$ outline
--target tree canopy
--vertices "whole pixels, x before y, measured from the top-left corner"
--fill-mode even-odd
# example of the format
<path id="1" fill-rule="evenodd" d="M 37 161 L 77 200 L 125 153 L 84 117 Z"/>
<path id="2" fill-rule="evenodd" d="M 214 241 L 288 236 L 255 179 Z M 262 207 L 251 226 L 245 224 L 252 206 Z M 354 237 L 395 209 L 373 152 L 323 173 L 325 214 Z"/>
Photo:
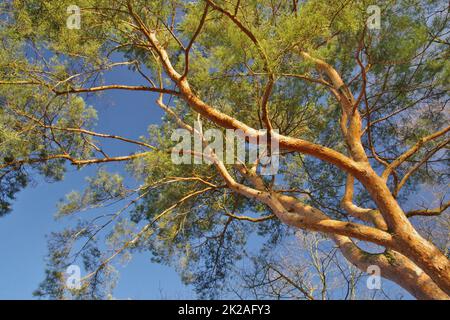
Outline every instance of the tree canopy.
<path id="1" fill-rule="evenodd" d="M 0 216 L 11 211 L 15 195 L 38 174 L 53 182 L 63 179 L 68 167 L 99 166 L 98 174 L 89 178 L 85 187 L 71 193 L 58 206 L 58 218 L 77 216 L 78 212 L 100 208 L 100 214 L 87 217 L 79 215 L 77 224 L 51 236 L 47 276 L 36 294 L 56 298 L 66 297 L 68 293 L 81 298 L 105 298 L 114 279 L 113 260 L 137 251 L 150 251 L 153 261 L 175 265 L 185 283 L 193 284 L 201 296 L 216 296 L 224 287 L 253 235 L 260 238 L 268 252 L 300 229 L 326 234 L 347 261 L 365 272 L 370 265 L 380 266 L 382 276 L 391 280 L 418 298 L 443 299 L 450 295 L 450 263 L 448 259 L 448 110 L 450 74 L 448 8 L 447 1 L 419 0 L 378 1 L 380 28 L 373 28 L 367 21 L 373 18 L 372 1 L 330 0 L 289 1 L 283 0 L 211 0 L 188 1 L 174 0 L 128 1 L 88 0 L 34 1 L 13 0 L 1 2 L 0 91 Z M 259 162 L 228 164 L 218 159 L 213 151 L 206 155 L 212 163 L 175 164 L 171 158 L 173 132 L 180 127 L 194 133 L 194 122 L 200 120 L 204 129 L 236 129 L 256 138 L 262 128 L 279 143 L 279 172 L 270 176 L 261 175 Z M 166 113 L 160 124 L 149 126 L 148 134 L 138 139 L 96 131 L 97 117 L 96 106 L 89 103 L 89 97 L 110 90 L 148 92 L 154 108 L 161 108 Z M 76 291 L 66 289 L 63 277 L 66 266 L 76 262 L 84 265 L 83 287 Z M 105 76 L 120 67 L 142 81 L 132 86 L 124 76 L 121 83 L 106 83 Z M 109 154 L 106 142 L 125 143 L 135 147 L 133 154 Z M 429 194 L 427 204 L 411 201 L 415 194 Z M 125 171 L 118 174 L 107 166 L 122 163 Z M 79 28 L 73 24 L 78 10 L 66 10 L 73 4 L 79 8 Z M 109 205 L 122 204 L 115 212 Z"/>

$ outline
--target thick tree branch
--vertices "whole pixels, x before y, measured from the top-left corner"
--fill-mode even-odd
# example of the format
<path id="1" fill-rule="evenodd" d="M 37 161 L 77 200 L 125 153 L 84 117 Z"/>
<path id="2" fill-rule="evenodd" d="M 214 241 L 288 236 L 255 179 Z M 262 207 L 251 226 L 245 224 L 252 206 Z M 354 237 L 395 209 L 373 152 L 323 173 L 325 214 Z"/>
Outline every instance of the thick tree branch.
<path id="1" fill-rule="evenodd" d="M 341 202 L 341 206 L 347 211 L 347 213 L 361 220 L 371 223 L 381 230 L 387 230 L 387 225 L 379 211 L 375 209 L 366 208 L 362 208 L 358 206 L 353 203 L 354 183 L 354 177 L 348 174 L 347 177 L 345 190 L 344 195 Z"/>
<path id="2" fill-rule="evenodd" d="M 262 133 L 250 127 L 236 119 L 225 114 L 219 111 L 215 108 L 207 104 L 193 93 L 186 78 L 181 80 L 181 75 L 175 70 L 166 51 L 156 38 L 156 33 L 148 30 L 137 15 L 132 10 L 130 5 L 130 12 L 140 26 L 142 31 L 160 58 L 166 72 L 169 76 L 176 84 L 180 90 L 181 97 L 198 113 L 220 126 L 224 128 L 242 130 L 247 136 L 258 138 Z M 351 172 L 356 176 L 360 175 L 362 168 L 351 159 L 332 149 L 309 142 L 305 140 L 280 135 L 274 132 L 271 137 L 278 140 L 281 148 L 314 156 L 324 161 L 332 163 L 346 171 Z"/>

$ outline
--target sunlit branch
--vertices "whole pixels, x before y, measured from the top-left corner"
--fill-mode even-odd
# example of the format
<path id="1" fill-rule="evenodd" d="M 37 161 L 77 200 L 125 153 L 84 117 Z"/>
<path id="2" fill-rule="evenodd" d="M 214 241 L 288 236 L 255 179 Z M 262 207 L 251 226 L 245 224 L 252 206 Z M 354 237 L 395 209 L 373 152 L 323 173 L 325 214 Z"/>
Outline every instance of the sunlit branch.
<path id="1" fill-rule="evenodd" d="M 55 90 L 55 94 L 60 95 L 67 94 L 82 93 L 86 93 L 102 91 L 111 90 L 122 90 L 141 91 L 145 91 L 152 92 L 169 94 L 174 95 L 178 95 L 179 93 L 173 90 L 157 88 L 144 86 L 139 86 L 117 85 L 105 85 L 107 86 L 102 86 L 87 88 L 75 88 L 67 90 L 59 91 Z"/>
<path id="2" fill-rule="evenodd" d="M 443 204 L 440 205 L 442 206 L 432 209 L 425 209 L 413 210 L 406 213 L 407 218 L 408 217 L 421 216 L 429 217 L 432 216 L 437 216 L 441 214 L 449 207 L 450 207 L 450 201 Z"/>
<path id="3" fill-rule="evenodd" d="M 393 170 L 399 166 L 406 160 L 413 155 L 419 150 L 423 147 L 424 144 L 446 134 L 450 129 L 450 126 L 439 131 L 427 136 L 422 138 L 412 147 L 406 151 L 395 160 L 391 163 L 389 165 L 385 170 L 382 175 L 382 178 L 386 180 L 392 172 Z"/>

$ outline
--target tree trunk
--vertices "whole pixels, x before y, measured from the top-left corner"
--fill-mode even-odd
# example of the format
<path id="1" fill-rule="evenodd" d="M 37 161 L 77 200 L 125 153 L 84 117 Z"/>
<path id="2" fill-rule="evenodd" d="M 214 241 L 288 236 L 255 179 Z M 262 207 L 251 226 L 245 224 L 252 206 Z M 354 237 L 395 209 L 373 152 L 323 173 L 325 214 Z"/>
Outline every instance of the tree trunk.
<path id="1" fill-rule="evenodd" d="M 450 295 L 450 263 L 447 257 L 435 246 L 420 235 L 412 225 L 395 199 L 384 181 L 369 167 L 366 175 L 359 179 L 371 195 L 375 203 L 376 203 L 388 226 L 388 231 L 393 235 L 394 239 L 395 247 L 391 248 L 401 253 L 413 261 L 419 267 L 430 276 L 437 285 L 448 295 Z"/>
<path id="2" fill-rule="evenodd" d="M 369 255 L 358 248 L 349 238 L 339 237 L 332 237 L 339 247 L 344 257 L 363 272 L 367 272 L 367 268 L 372 265 L 376 265 L 380 268 L 381 276 L 392 281 L 402 287 L 417 299 L 426 300 L 448 300 L 450 297 L 438 287 L 431 278 L 407 258 L 399 253 L 391 250 L 386 250 L 385 253 Z"/>

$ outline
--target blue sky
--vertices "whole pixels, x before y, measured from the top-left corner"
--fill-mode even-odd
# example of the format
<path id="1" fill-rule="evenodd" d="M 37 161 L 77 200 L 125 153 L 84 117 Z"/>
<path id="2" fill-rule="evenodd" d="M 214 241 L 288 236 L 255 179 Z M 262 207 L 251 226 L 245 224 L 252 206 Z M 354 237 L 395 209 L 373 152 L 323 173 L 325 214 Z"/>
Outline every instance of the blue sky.
<path id="1" fill-rule="evenodd" d="M 56 203 L 72 190 L 81 190 L 85 184 L 85 177 L 95 172 L 95 168 L 86 168 L 78 171 L 70 167 L 63 182 L 48 183 L 36 177 L 36 183 L 19 193 L 13 207 L 13 212 L 0 219 L 0 299 L 33 299 L 32 293 L 44 278 L 45 263 L 44 259 L 47 251 L 47 236 L 50 232 L 60 230 L 62 224 L 71 222 L 55 221 Z M 135 139 L 142 135 L 146 134 L 148 126 L 161 120 L 162 112 L 154 102 L 155 94 L 140 92 L 109 91 L 98 97 L 90 97 L 87 102 L 97 109 L 99 117 L 97 131 L 121 135 Z M 150 262 L 150 253 L 134 255 L 133 260 L 120 270 L 120 278 L 113 296 L 124 299 L 195 298 L 192 289 L 183 285 L 177 273 L 171 268 Z M 124 68 L 119 68 L 106 77 L 105 83 L 141 84 Z M 127 154 L 135 149 L 123 143 L 107 149 L 113 154 Z"/>

